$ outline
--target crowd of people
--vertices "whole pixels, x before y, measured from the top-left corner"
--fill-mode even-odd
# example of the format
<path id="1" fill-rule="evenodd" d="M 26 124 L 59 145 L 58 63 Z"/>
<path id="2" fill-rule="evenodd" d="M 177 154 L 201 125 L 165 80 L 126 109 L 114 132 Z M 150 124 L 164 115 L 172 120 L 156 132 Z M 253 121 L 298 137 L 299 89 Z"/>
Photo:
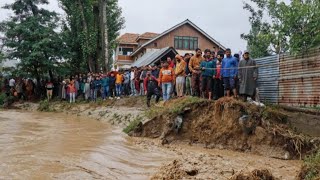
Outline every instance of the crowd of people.
<path id="1" fill-rule="evenodd" d="M 238 54 L 231 55 L 231 49 L 221 50 L 216 53 L 207 49 L 203 53 L 200 49 L 196 49 L 195 54 L 176 55 L 174 59 L 170 57 L 161 61 L 159 65 L 154 65 L 139 67 L 131 67 L 131 69 L 122 70 L 105 73 L 92 73 L 80 74 L 66 78 L 60 78 L 49 80 L 41 80 L 38 85 L 37 80 L 18 78 L 5 79 L 3 90 L 8 96 L 12 95 L 19 99 L 29 100 L 34 95 L 45 98 L 49 101 L 53 98 L 58 98 L 73 103 L 79 98 L 89 101 L 97 101 L 97 97 L 104 100 L 111 99 L 119 99 L 126 96 L 147 96 L 147 105 L 150 106 L 151 99 L 155 98 L 157 103 L 162 96 L 163 101 L 167 101 L 173 96 L 180 98 L 184 96 L 194 96 L 216 100 L 224 96 L 233 96 L 238 99 L 239 95 L 245 98 L 254 96 L 256 88 L 256 81 L 258 77 L 258 73 L 255 61 L 250 58 L 249 52 L 245 51 L 242 57 Z"/>

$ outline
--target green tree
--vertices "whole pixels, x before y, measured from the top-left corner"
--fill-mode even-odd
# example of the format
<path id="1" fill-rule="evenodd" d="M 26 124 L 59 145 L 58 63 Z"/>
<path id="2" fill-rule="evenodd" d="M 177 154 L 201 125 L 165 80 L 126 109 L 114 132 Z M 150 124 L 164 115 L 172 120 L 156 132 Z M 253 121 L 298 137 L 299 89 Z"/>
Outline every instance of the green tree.
<path id="1" fill-rule="evenodd" d="M 251 0 L 255 5 L 257 10 L 255 10 L 246 2 L 243 8 L 250 11 L 252 15 L 249 19 L 251 24 L 251 31 L 247 34 L 243 34 L 242 38 L 248 41 L 248 46 L 250 50 L 253 50 L 253 54 L 257 54 L 257 57 L 265 56 L 263 52 L 267 51 L 278 54 L 288 52 L 294 54 L 302 51 L 306 51 L 320 45 L 320 10 L 320 0 L 291 0 L 289 4 L 282 1 L 274 0 Z M 265 29 L 267 26 L 268 31 L 261 31 L 261 29 Z M 267 19 L 268 21 L 263 21 L 263 19 Z"/>
<path id="2" fill-rule="evenodd" d="M 5 9 L 9 9 L 13 11 L 14 15 L 7 20 L 1 22 L 1 29 L 5 35 L 4 45 L 9 49 L 8 54 L 8 59 L 15 59 L 19 60 L 18 66 L 21 71 L 28 73 L 40 80 L 41 76 L 47 73 L 53 78 L 53 72 L 56 67 L 57 62 L 61 60 L 60 49 L 63 48 L 62 40 L 57 32 L 58 17 L 56 13 L 39 7 L 39 5 L 48 4 L 48 0 L 16 0 L 14 3 L 4 6 Z"/>
<path id="3" fill-rule="evenodd" d="M 124 24 L 124 20 L 121 9 L 118 5 L 118 0 L 78 0 L 76 3 L 72 0 L 60 0 L 62 7 L 67 15 L 66 22 L 65 20 L 63 31 L 64 36 L 68 39 L 67 45 L 70 52 L 68 58 L 70 58 L 71 66 L 75 72 L 81 70 L 82 72 L 86 69 L 90 71 L 98 71 L 101 69 L 108 69 L 108 64 L 111 64 L 111 59 L 113 55 L 113 50 L 115 47 L 115 41 Z"/>

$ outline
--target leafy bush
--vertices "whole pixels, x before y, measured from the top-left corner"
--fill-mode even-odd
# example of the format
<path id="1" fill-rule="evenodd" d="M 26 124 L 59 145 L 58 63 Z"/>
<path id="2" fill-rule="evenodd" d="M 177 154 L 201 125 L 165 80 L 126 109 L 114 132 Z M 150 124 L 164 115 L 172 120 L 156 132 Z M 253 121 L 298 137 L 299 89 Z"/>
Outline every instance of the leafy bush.
<path id="1" fill-rule="evenodd" d="M 127 134 L 134 130 L 139 124 L 140 123 L 141 123 L 143 118 L 139 116 L 138 116 L 132 121 L 131 121 L 127 127 L 123 129 L 123 132 Z"/>
<path id="2" fill-rule="evenodd" d="M 38 111 L 47 112 L 51 112 L 55 110 L 50 106 L 50 103 L 46 100 L 44 100 L 40 102 L 38 109 Z"/>
<path id="3" fill-rule="evenodd" d="M 305 165 L 308 171 L 306 174 L 305 179 L 308 180 L 313 180 L 320 179 L 320 149 L 318 152 L 313 155 L 310 156 L 305 159 Z"/>
<path id="4" fill-rule="evenodd" d="M 6 95 L 4 93 L 0 93 L 0 105 L 3 105 L 6 99 Z"/>

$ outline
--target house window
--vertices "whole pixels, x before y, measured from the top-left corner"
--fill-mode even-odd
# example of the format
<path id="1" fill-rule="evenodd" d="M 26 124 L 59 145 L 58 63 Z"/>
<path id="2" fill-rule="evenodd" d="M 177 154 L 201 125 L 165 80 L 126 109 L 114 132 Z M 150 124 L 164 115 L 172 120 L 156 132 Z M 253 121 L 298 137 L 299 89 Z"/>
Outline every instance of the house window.
<path id="1" fill-rule="evenodd" d="M 174 41 L 174 47 L 177 49 L 192 50 L 196 50 L 194 49 L 198 48 L 198 38 L 196 37 L 180 36 L 175 36 Z"/>
<path id="2" fill-rule="evenodd" d="M 127 56 L 131 55 L 132 51 L 133 53 L 133 48 L 131 48 L 119 47 L 119 55 L 123 55 Z"/>
<path id="3" fill-rule="evenodd" d="M 157 42 L 155 42 L 154 45 L 155 48 L 157 48 Z"/>

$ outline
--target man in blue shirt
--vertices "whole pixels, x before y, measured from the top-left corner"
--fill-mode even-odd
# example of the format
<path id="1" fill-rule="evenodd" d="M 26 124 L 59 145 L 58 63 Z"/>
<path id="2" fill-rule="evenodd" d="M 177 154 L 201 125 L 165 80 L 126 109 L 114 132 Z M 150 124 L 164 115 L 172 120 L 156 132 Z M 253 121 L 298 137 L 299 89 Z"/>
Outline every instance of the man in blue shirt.
<path id="1" fill-rule="evenodd" d="M 224 86 L 228 97 L 232 96 L 231 95 L 231 90 L 233 91 L 234 97 L 238 97 L 237 92 L 235 86 L 235 79 L 237 78 L 238 68 L 238 63 L 236 59 L 231 54 L 231 49 L 227 48 L 225 52 L 226 56 L 223 60 L 222 63 L 222 69 L 221 71 L 224 83 Z"/>

